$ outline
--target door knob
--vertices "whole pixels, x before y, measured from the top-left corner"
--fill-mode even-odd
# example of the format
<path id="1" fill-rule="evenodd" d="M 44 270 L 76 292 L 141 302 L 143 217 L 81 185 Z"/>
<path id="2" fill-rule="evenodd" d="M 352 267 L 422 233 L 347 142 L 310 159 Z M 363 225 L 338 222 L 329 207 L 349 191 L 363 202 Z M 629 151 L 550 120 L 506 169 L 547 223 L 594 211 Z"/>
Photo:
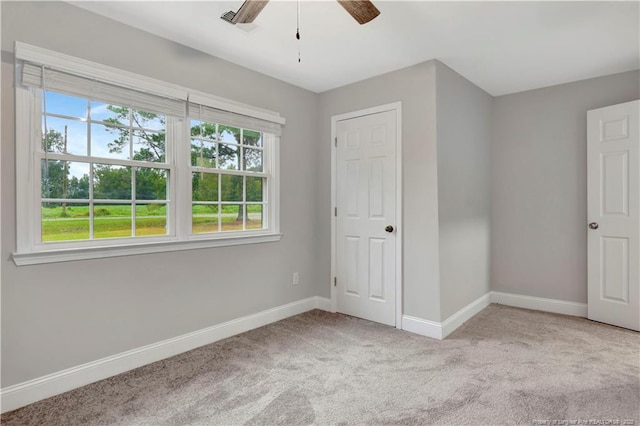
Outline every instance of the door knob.
<path id="1" fill-rule="evenodd" d="M 588 224 L 590 225 L 588 225 L 590 229 L 595 230 L 599 228 L 599 227 L 598 223 L 594 222 L 590 223 Z"/>
<path id="2" fill-rule="evenodd" d="M 385 231 L 389 233 L 392 233 L 394 231 L 394 227 L 390 225 L 388 225 L 385 227 Z"/>

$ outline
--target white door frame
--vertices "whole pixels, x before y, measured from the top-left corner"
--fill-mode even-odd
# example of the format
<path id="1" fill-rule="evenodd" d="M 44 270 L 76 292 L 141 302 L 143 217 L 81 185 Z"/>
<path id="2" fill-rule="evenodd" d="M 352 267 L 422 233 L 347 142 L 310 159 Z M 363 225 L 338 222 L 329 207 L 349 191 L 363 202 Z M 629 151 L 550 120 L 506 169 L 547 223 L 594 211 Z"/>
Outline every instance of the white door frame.
<path id="1" fill-rule="evenodd" d="M 403 203 L 402 190 L 402 158 L 401 117 L 401 101 L 386 104 L 352 112 L 331 116 L 331 212 L 331 280 L 330 284 L 331 292 L 331 312 L 337 312 L 337 293 L 335 283 L 337 275 L 337 255 L 336 236 L 337 228 L 335 210 L 337 206 L 337 165 L 336 128 L 339 121 L 390 111 L 395 111 L 396 115 L 396 222 L 394 226 L 396 230 L 396 273 L 395 298 L 396 302 L 395 313 L 395 328 L 402 328 L 402 298 L 402 237 L 403 233 L 402 220 L 402 207 Z"/>

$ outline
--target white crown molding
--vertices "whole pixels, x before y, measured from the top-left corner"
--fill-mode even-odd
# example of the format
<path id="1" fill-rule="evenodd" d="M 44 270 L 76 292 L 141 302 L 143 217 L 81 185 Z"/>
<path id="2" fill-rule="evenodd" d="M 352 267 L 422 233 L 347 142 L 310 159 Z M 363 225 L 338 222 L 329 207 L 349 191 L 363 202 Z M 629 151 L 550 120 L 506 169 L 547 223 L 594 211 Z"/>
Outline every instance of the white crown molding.
<path id="1" fill-rule="evenodd" d="M 323 309 L 330 305 L 330 300 L 322 297 L 312 297 L 246 316 L 152 344 L 124 352 L 11 386 L 0 390 L 1 412 L 7 412 L 55 395 L 161 360 L 271 323 L 315 309 Z"/>

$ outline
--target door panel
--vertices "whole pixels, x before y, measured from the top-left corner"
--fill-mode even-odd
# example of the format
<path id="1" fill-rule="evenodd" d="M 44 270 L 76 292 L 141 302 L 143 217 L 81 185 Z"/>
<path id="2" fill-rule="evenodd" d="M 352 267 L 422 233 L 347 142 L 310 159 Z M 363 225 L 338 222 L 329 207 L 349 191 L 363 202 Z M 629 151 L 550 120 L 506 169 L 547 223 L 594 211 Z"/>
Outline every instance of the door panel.
<path id="1" fill-rule="evenodd" d="M 640 331 L 640 178 L 639 101 L 588 111 L 588 219 L 590 223 L 588 233 L 588 317 L 594 320 Z"/>
<path id="2" fill-rule="evenodd" d="M 395 325 L 395 281 L 396 265 L 395 232 L 385 232 L 386 225 L 396 226 L 396 111 L 387 111 L 337 122 L 337 150 L 336 155 L 337 177 L 336 263 L 337 283 L 337 311 L 389 325 Z"/>
<path id="3" fill-rule="evenodd" d="M 384 287 L 384 273 L 385 249 L 386 239 L 372 238 L 369 241 L 369 257 L 368 261 L 369 265 L 369 297 L 383 301 L 385 300 Z"/>
<path id="4" fill-rule="evenodd" d="M 628 216 L 628 197 L 629 193 L 628 182 L 628 151 L 614 152 L 602 154 L 602 182 L 601 186 L 603 192 L 602 196 L 603 200 L 602 206 L 603 208 L 602 215 L 620 214 Z"/>
<path id="5" fill-rule="evenodd" d="M 629 255 L 627 238 L 606 237 L 601 238 L 602 248 L 602 263 L 601 292 L 600 296 L 602 300 L 627 303 L 629 302 L 628 286 L 629 282 L 628 277 L 628 266 Z"/>

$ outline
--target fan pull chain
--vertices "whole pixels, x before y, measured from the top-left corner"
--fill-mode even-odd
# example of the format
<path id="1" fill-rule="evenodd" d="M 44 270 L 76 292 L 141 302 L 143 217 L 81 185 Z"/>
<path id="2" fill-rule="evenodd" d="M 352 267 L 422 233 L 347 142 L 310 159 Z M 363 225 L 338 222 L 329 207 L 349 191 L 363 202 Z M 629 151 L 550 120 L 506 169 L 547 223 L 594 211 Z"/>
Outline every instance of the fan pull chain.
<path id="1" fill-rule="evenodd" d="M 299 28 L 300 26 L 300 0 L 297 0 L 297 23 L 296 38 L 298 41 L 298 61 L 300 64 L 301 60 L 301 55 L 300 40 L 301 40 Z"/>

